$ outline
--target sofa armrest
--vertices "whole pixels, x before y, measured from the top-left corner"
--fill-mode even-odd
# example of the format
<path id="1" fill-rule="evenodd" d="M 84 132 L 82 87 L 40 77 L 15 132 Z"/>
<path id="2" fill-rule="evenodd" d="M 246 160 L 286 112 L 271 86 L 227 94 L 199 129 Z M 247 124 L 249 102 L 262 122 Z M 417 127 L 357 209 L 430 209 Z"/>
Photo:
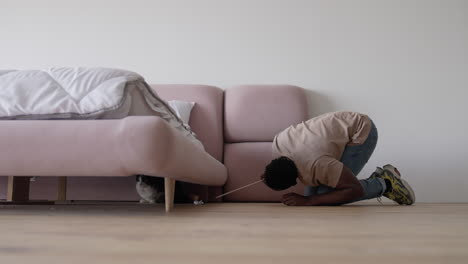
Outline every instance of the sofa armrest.
<path id="1" fill-rule="evenodd" d="M 182 181 L 208 185 L 223 185 L 227 178 L 227 173 L 224 165 L 196 146 L 188 139 L 162 119 L 156 116 L 132 116 L 123 119 L 113 120 L 18 120 L 0 121 L 0 176 L 130 176 L 136 174 L 142 174 L 167 177 Z"/>

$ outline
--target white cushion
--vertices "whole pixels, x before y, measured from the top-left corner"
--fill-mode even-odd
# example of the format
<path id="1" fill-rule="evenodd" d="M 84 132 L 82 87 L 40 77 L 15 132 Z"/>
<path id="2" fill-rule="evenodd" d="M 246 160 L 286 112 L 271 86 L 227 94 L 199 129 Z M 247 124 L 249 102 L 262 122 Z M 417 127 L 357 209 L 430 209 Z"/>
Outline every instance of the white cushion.
<path id="1" fill-rule="evenodd" d="M 182 120 L 184 124 L 188 125 L 190 118 L 191 111 L 195 104 L 195 102 L 190 102 L 176 100 L 172 100 L 167 102 L 174 111 L 178 117 Z"/>

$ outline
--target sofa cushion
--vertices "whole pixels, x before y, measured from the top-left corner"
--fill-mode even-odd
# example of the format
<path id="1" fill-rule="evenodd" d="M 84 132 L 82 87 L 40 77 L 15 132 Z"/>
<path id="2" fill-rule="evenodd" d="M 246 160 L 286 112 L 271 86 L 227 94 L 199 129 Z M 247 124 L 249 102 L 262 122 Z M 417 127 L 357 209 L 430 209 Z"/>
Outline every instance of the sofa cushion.
<path id="1" fill-rule="evenodd" d="M 287 85 L 244 85 L 225 90 L 225 108 L 224 112 L 225 124 L 224 130 L 225 134 L 225 142 L 231 143 L 246 142 L 264 142 L 273 141 L 274 136 L 289 126 L 295 124 L 300 123 L 308 118 L 308 110 L 307 101 L 304 90 L 300 87 Z"/>
<path id="2" fill-rule="evenodd" d="M 225 193 L 257 180 L 264 171 L 265 166 L 270 162 L 272 157 L 271 142 L 257 142 L 255 143 L 243 143 L 225 144 L 225 148 L 224 161 L 225 165 L 228 169 L 228 179 L 224 188 Z M 253 186 L 225 196 L 224 201 L 233 202 L 276 202 L 281 200 L 282 195 L 291 192 L 296 192 L 303 195 L 304 186 L 300 183 L 293 187 L 284 191 L 278 192 L 270 189 L 262 183 Z"/>

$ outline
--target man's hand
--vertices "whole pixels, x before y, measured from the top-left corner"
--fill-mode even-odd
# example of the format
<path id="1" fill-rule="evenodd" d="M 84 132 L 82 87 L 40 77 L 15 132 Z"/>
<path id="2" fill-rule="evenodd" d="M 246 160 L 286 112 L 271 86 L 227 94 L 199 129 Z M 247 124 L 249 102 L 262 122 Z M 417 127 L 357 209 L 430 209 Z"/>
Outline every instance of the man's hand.
<path id="1" fill-rule="evenodd" d="M 305 206 L 310 204 L 308 204 L 309 200 L 308 197 L 303 196 L 295 193 L 290 193 L 283 195 L 282 201 L 285 205 L 292 206 Z"/>
<path id="2" fill-rule="evenodd" d="M 289 193 L 283 196 L 282 202 L 286 205 L 291 206 L 306 206 L 329 205 L 338 205 L 350 202 L 359 198 L 364 195 L 364 191 L 362 186 L 350 169 L 344 166 L 340 179 L 334 190 L 330 192 L 322 194 L 314 195 L 309 197 L 305 197 L 301 195 L 294 193 Z"/>

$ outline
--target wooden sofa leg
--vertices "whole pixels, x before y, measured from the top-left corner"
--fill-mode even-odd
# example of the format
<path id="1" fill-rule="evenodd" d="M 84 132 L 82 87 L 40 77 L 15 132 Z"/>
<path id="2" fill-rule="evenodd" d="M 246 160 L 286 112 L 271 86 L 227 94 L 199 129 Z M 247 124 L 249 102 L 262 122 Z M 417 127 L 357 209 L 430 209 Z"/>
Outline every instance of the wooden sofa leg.
<path id="1" fill-rule="evenodd" d="M 175 182 L 175 180 L 167 177 L 166 177 L 164 181 L 165 183 L 165 206 L 166 212 L 170 212 L 172 210 L 174 203 Z"/>
<path id="2" fill-rule="evenodd" d="M 7 199 L 8 202 L 18 201 L 22 202 L 30 200 L 29 199 L 30 181 L 30 177 L 14 176 L 8 176 Z"/>
<path id="3" fill-rule="evenodd" d="M 66 201 L 67 185 L 67 177 L 59 177 L 58 186 L 58 191 L 57 196 L 58 194 L 57 200 L 60 201 Z"/>

